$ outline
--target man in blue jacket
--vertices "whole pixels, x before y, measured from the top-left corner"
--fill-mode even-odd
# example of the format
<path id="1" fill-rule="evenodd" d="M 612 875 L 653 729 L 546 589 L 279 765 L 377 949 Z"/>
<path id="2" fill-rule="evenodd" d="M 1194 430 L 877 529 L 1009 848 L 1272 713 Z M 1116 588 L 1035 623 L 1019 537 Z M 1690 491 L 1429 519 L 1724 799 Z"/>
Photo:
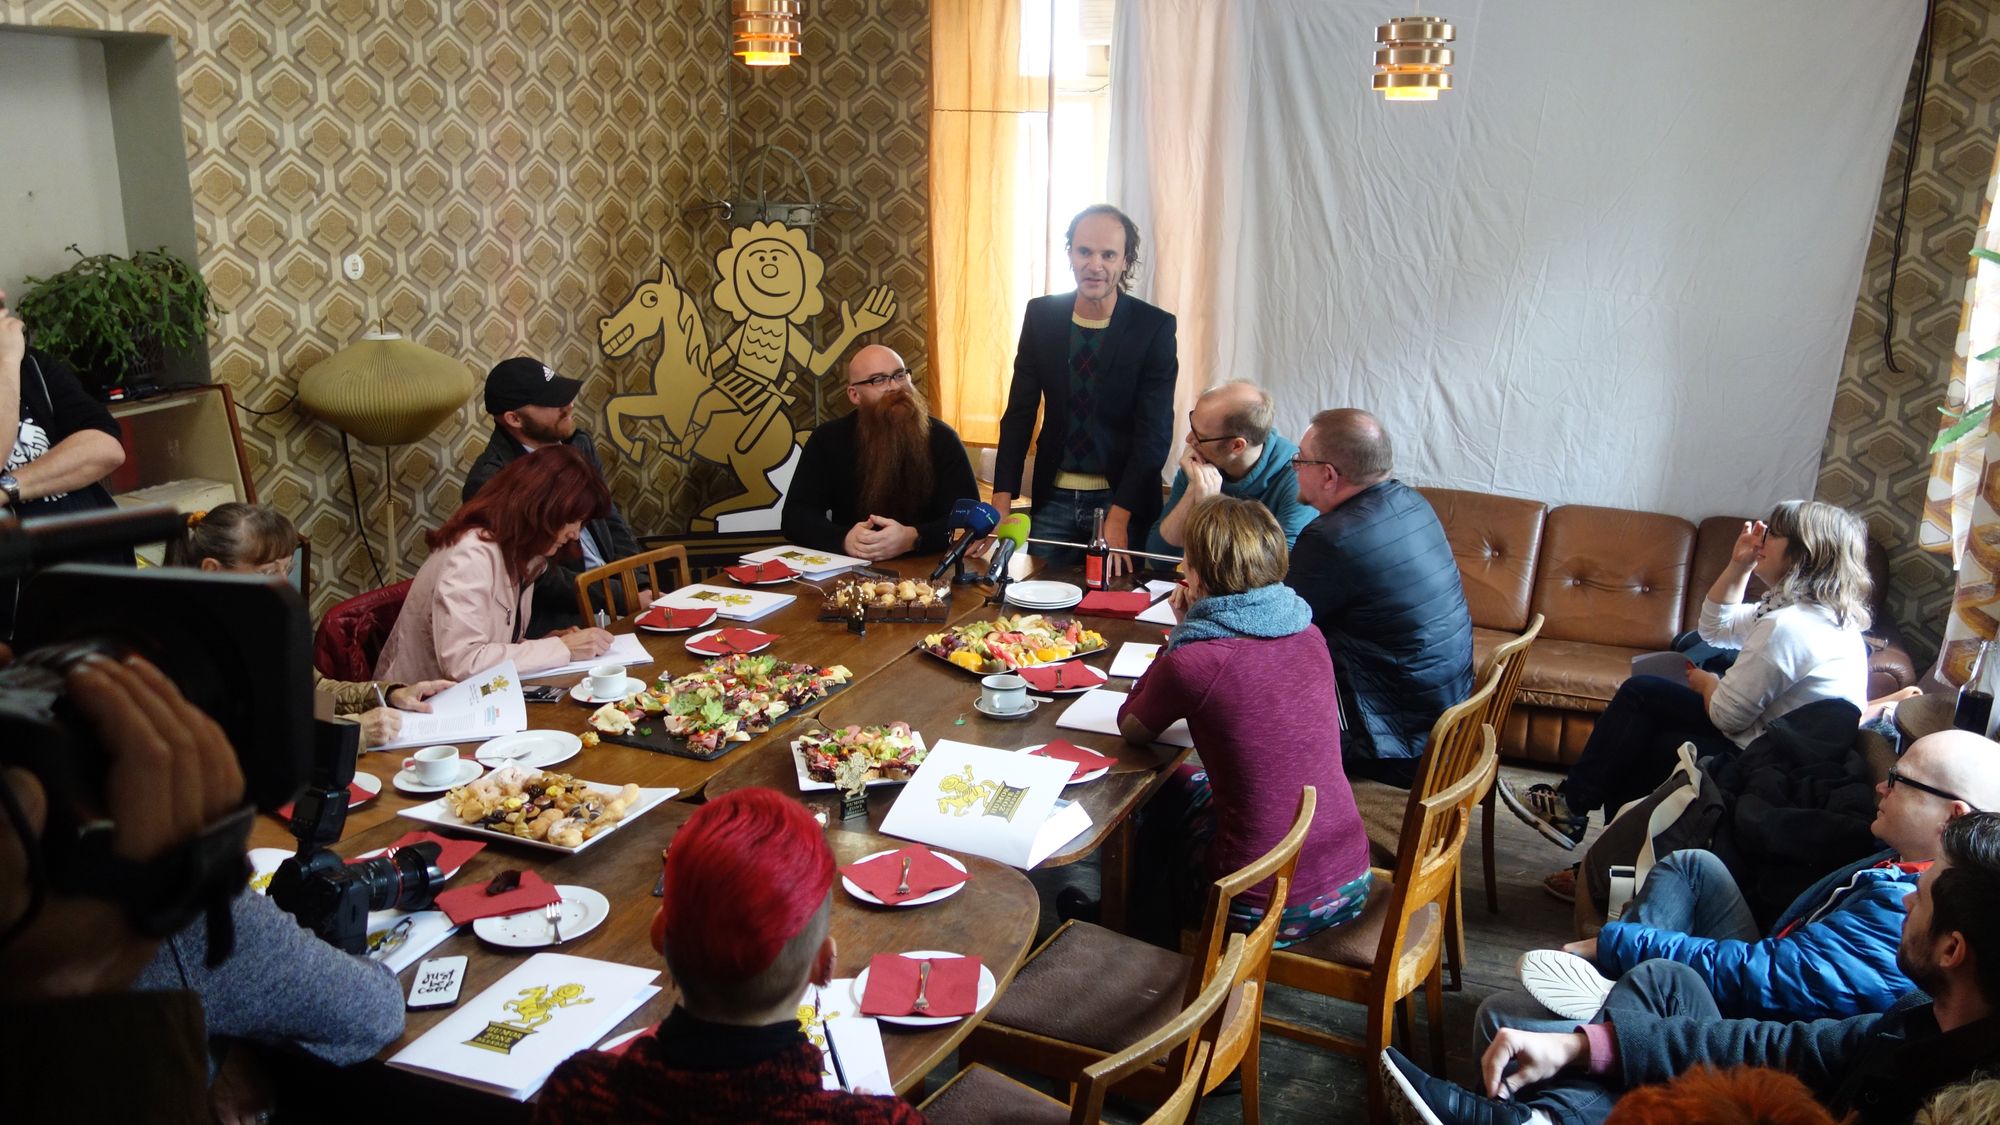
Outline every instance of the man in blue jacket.
<path id="1" fill-rule="evenodd" d="M 1703 850 L 1678 850 L 1655 867 L 1619 920 L 1606 925 L 1596 937 L 1555 950 L 1532 950 L 1521 959 L 1521 980 L 1532 998 L 1500 992 L 1482 1003 L 1477 1022 L 1482 1044 L 1504 1027 L 1564 1032 L 1595 1016 L 1617 979 L 1648 959 L 1665 959 L 1687 965 L 1698 974 L 1725 1016 L 1765 1019 L 1838 1018 L 1885 1010 L 1913 986 L 1896 962 L 1907 897 L 1924 869 L 1940 854 L 1942 832 L 1952 819 L 1983 809 L 2000 809 L 2000 745 L 1968 732 L 1949 730 L 1915 741 L 1878 787 L 1878 811 L 1870 831 L 1890 849 L 1836 870 L 1802 893 L 1761 938 L 1740 891 L 1719 858 Z"/>
<path id="2" fill-rule="evenodd" d="M 1180 556 L 1183 547 L 1182 524 L 1196 503 L 1217 494 L 1257 501 L 1271 511 L 1283 529 L 1288 548 L 1294 544 L 1300 531 L 1318 514 L 1299 499 L 1296 474 L 1291 463 L 1299 448 L 1273 429 L 1274 408 L 1268 393 L 1249 381 L 1229 381 L 1202 394 L 1191 411 L 1182 457 L 1168 496 L 1164 516 L 1150 529 L 1145 549 L 1155 554 Z"/>
<path id="3" fill-rule="evenodd" d="M 1917 986 L 1884 1013 L 1795 1022 L 1724 1018 L 1694 969 L 1671 961 L 1649 961 L 1619 980 L 1595 1022 L 1565 1033 L 1504 1029 L 1482 1056 L 1481 1095 L 1426 1074 L 1391 1047 L 1380 1058 L 1387 1093 L 1401 1120 L 1430 1123 L 1590 1123 L 1604 1120 L 1624 1089 L 1668 1080 L 1697 1065 L 1775 1067 L 1796 1074 L 1834 1115 L 1855 1114 L 1864 1125 L 1907 1122 L 1938 1091 L 2000 1064 L 2000 912 L 1991 907 L 2000 897 L 2000 814 L 1977 812 L 1953 820 L 1943 833 L 1941 857 L 1921 876 L 1901 932 L 1898 963 Z"/>

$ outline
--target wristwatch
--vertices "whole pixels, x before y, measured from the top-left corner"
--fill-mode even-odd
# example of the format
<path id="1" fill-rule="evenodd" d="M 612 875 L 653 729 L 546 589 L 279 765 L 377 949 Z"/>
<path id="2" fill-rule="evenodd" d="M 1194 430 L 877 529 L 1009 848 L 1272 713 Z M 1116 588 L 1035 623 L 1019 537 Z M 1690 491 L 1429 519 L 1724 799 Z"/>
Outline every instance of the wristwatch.
<path id="1" fill-rule="evenodd" d="M 18 508 L 22 499 L 20 488 L 17 479 L 10 473 L 0 474 L 0 492 L 5 494 L 8 508 Z"/>

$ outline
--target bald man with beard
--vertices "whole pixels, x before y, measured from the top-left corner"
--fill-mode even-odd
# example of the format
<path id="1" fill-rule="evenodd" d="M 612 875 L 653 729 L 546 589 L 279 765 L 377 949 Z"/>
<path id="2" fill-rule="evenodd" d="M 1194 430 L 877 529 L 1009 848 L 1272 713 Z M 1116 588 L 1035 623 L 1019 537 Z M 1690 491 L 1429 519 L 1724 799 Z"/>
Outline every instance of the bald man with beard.
<path id="1" fill-rule="evenodd" d="M 782 529 L 790 543 L 879 562 L 914 552 L 942 551 L 949 544 L 949 515 L 955 500 L 979 497 L 977 482 L 963 444 L 950 426 L 932 416 L 901 355 L 883 345 L 868 345 L 858 349 L 846 367 L 847 395 L 855 410 L 817 429 L 806 443 L 783 506 Z"/>

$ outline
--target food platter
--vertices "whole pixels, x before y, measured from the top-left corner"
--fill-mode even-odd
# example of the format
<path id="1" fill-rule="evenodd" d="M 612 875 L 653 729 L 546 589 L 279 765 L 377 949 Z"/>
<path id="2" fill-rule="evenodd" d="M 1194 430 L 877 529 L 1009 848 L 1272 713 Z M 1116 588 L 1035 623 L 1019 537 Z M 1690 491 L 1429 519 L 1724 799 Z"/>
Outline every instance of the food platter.
<path id="1" fill-rule="evenodd" d="M 809 763 L 807 747 L 813 738 L 804 737 L 790 741 L 790 747 L 801 792 L 825 792 L 838 790 L 839 786 L 833 781 L 814 777 Z M 907 744 L 913 752 L 906 759 L 910 773 L 928 752 L 921 733 L 907 728 L 902 724 L 894 724 L 890 726 L 902 727 Z M 872 778 L 865 783 L 866 788 L 904 784 L 908 779 L 907 773 L 903 776 L 881 776 Z M 893 733 L 888 726 L 874 725 L 860 728 L 858 733 L 875 736 L 877 740 L 892 738 Z M 829 730 L 809 732 L 810 736 L 843 736 L 857 728 L 844 728 Z"/>
<path id="2" fill-rule="evenodd" d="M 1047 666 L 1105 651 L 1108 646 L 1102 635 L 1075 619 L 1031 613 L 959 625 L 928 636 L 917 647 L 925 653 L 963 671 L 980 676 L 1029 667 Z"/>
<path id="3" fill-rule="evenodd" d="M 678 794 L 678 788 L 640 788 L 614 824 L 574 845 L 561 845 L 504 832 L 467 822 L 452 812 L 449 795 L 430 802 L 400 810 L 399 816 L 489 840 L 517 844 L 561 854 L 576 854 L 617 832 L 651 809 Z M 618 797 L 624 788 L 620 786 L 580 780 L 575 783 L 607 799 Z M 503 771 L 496 771 L 491 777 L 499 777 Z"/>

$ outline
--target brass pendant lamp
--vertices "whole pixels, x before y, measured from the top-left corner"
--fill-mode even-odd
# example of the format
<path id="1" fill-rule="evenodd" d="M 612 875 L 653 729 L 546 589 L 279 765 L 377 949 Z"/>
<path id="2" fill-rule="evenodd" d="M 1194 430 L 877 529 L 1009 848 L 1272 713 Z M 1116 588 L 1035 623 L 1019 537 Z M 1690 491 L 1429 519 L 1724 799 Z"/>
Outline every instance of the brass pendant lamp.
<path id="1" fill-rule="evenodd" d="M 1393 18 L 1377 28 L 1373 88 L 1390 101 L 1436 101 L 1441 91 L 1452 88 L 1450 69 L 1455 52 L 1447 45 L 1455 40 L 1455 26 L 1442 18 L 1417 15 Z"/>
<path id="2" fill-rule="evenodd" d="M 788 66 L 801 52 L 802 20 L 802 0 L 732 0 L 733 23 L 732 27 L 733 53 L 749 66 Z"/>

